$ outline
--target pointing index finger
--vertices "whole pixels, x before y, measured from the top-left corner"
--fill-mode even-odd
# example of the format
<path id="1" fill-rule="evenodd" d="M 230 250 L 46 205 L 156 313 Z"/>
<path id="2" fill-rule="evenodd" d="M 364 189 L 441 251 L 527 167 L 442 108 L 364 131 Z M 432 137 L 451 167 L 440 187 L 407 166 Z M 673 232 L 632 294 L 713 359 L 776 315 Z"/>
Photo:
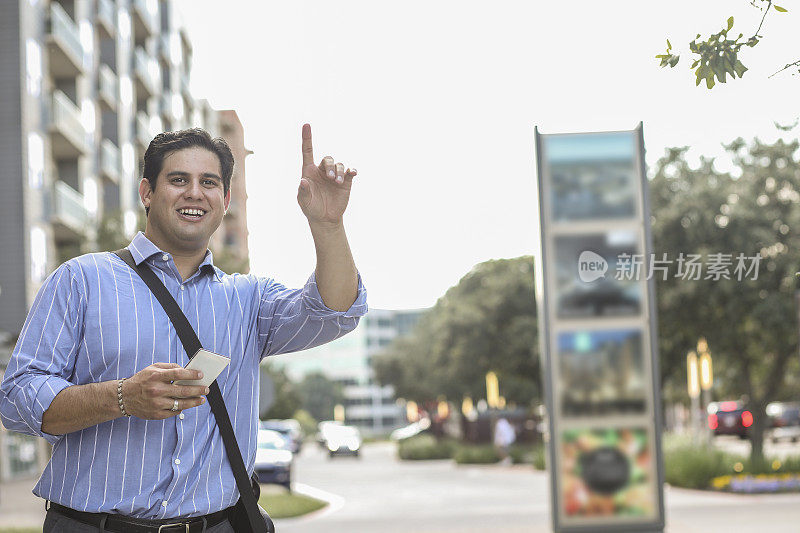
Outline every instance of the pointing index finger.
<path id="1" fill-rule="evenodd" d="M 314 164 L 311 129 L 310 124 L 304 124 L 302 128 L 302 148 L 303 166 L 312 165 Z"/>

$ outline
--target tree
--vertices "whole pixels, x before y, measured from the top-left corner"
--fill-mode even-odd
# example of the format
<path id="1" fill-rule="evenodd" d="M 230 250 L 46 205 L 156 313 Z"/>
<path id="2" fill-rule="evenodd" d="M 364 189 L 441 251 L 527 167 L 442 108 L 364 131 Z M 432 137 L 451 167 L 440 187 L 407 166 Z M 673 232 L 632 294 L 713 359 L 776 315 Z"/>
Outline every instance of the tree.
<path id="1" fill-rule="evenodd" d="M 334 413 L 334 407 L 338 404 L 343 404 L 344 400 L 344 396 L 341 386 L 325 377 L 325 375 L 319 372 L 307 374 L 300 383 L 296 386 L 296 391 L 298 395 L 302 408 L 310 413 L 312 417 L 318 421 L 327 420 L 332 420 Z"/>
<path id="2" fill-rule="evenodd" d="M 292 418 L 294 414 L 300 407 L 300 398 L 294 385 L 290 380 L 283 369 L 276 368 L 268 362 L 261 365 L 261 379 L 267 378 L 273 380 L 274 399 L 273 403 L 269 408 L 264 419 L 285 419 Z"/>
<path id="3" fill-rule="evenodd" d="M 392 343 L 384 353 L 374 358 L 373 362 L 379 382 L 394 385 L 398 396 L 421 403 L 434 402 L 441 396 L 460 402 L 462 397 L 485 398 L 485 374 L 492 370 L 498 375 L 501 394 L 511 403 L 530 405 L 541 400 L 538 352 L 538 338 L 532 256 L 488 261 L 477 265 L 441 298 L 434 307 L 423 316 L 409 335 Z"/>
<path id="4" fill-rule="evenodd" d="M 788 10 L 780 6 L 773 4 L 772 0 L 751 0 L 750 4 L 762 11 L 763 15 L 756 31 L 748 39 L 742 40 L 745 34 L 741 33 L 734 39 L 729 38 L 729 33 L 734 27 L 734 17 L 728 17 L 725 28 L 703 40 L 699 32 L 693 41 L 689 43 L 689 48 L 694 58 L 690 68 L 695 72 L 697 86 L 704 80 L 708 89 L 712 89 L 715 85 L 715 80 L 726 84 L 728 74 L 734 79 L 738 76 L 740 79 L 748 69 L 742 62 L 739 55 L 743 47 L 755 47 L 763 37 L 760 33 L 766 17 L 772 9 L 785 14 Z M 672 45 L 668 39 L 666 53 L 655 56 L 660 60 L 660 66 L 673 68 L 679 63 L 680 55 L 672 53 Z M 800 59 L 786 65 L 771 76 L 795 66 L 800 72 Z"/>
<path id="5" fill-rule="evenodd" d="M 796 272 L 800 266 L 800 211 L 795 207 L 800 199 L 800 175 L 794 155 L 799 142 L 766 144 L 756 140 L 749 145 L 739 138 L 726 147 L 742 175 L 737 177 L 715 171 L 712 160 L 702 158 L 700 168 L 691 169 L 685 159 L 686 148 L 671 149 L 658 163 L 650 187 L 653 221 L 654 251 L 658 259 L 664 254 L 673 261 L 682 254 L 701 254 L 705 264 L 714 253 L 730 254 L 730 279 L 707 279 L 708 271 L 703 271 L 701 280 L 695 281 L 673 277 L 657 281 L 660 350 L 663 379 L 685 384 L 685 357 L 702 335 L 706 338 L 714 357 L 715 391 L 720 399 L 745 395 L 755 423 L 751 429 L 752 459 L 763 459 L 763 435 L 767 420 L 765 410 L 767 403 L 781 398 L 787 386 L 797 386 L 798 356 L 798 321 Z M 752 273 L 739 282 L 734 270 L 739 252 L 749 257 L 761 254 L 756 280 Z"/>

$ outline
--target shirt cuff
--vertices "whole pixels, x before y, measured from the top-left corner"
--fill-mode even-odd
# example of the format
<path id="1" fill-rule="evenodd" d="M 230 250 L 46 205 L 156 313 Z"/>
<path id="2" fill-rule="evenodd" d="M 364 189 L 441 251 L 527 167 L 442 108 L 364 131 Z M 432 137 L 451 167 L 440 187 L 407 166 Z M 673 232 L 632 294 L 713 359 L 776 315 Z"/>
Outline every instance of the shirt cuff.
<path id="1" fill-rule="evenodd" d="M 48 409 L 55 397 L 64 389 L 72 385 L 72 383 L 59 377 L 53 376 L 44 376 L 28 384 L 32 387 L 38 387 L 33 404 L 32 414 L 35 422 L 35 427 L 42 438 L 54 445 L 64 435 L 53 435 L 42 431 L 42 420 L 44 412 Z"/>
<path id="2" fill-rule="evenodd" d="M 368 312 L 367 299 L 367 294 L 361 278 L 360 273 L 357 273 L 358 286 L 356 299 L 350 307 L 345 311 L 336 311 L 331 309 L 326 306 L 319 292 L 316 281 L 315 273 L 311 274 L 303 289 L 303 300 L 310 312 L 310 316 L 314 318 L 323 319 L 338 317 L 357 318 L 363 316 Z"/>

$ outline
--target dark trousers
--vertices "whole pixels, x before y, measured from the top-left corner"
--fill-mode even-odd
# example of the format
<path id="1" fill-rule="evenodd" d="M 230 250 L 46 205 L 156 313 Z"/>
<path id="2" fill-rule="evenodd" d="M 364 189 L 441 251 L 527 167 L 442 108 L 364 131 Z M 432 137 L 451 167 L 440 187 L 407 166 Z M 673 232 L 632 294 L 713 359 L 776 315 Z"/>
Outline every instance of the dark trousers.
<path id="1" fill-rule="evenodd" d="M 100 529 L 90 525 L 82 523 L 71 518 L 50 510 L 47 512 L 43 527 L 43 533 L 98 533 Z M 235 533 L 228 520 L 226 520 L 214 526 L 206 529 L 206 533 Z"/>

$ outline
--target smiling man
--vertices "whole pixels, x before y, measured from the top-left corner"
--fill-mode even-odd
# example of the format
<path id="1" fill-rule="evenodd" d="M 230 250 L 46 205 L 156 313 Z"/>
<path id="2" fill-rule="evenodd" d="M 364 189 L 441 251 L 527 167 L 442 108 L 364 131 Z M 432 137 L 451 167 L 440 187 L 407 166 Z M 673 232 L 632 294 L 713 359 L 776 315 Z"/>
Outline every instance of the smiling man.
<path id="1" fill-rule="evenodd" d="M 177 385 L 173 381 L 198 379 L 197 372 L 183 368 L 189 359 L 166 314 L 140 278 L 115 254 L 109 252 L 84 255 L 64 263 L 45 281 L 29 313 L 0 387 L 0 418 L 8 429 L 45 438 L 53 445 L 53 455 L 32 492 L 51 502 L 43 532 L 96 531 L 182 531 L 231 532 L 228 515 L 239 496 L 215 420 L 205 399 L 206 387 Z M 225 273 L 215 266 L 207 243 L 229 207 L 233 157 L 226 143 L 199 129 L 160 133 L 147 148 L 139 194 L 147 214 L 146 232 L 137 234 L 128 247 L 137 265 L 144 262 L 168 288 L 206 349 L 230 357 L 230 363 L 217 379 L 249 474 L 254 468 L 258 422 L 258 366 L 265 356 L 305 349 L 328 342 L 354 329 L 367 309 L 365 291 L 353 261 L 342 221 L 356 172 L 328 157 L 314 164 L 310 125 L 302 126 L 302 167 L 297 200 L 308 221 L 317 254 L 316 268 L 302 289 L 288 289 L 271 278 Z"/>

